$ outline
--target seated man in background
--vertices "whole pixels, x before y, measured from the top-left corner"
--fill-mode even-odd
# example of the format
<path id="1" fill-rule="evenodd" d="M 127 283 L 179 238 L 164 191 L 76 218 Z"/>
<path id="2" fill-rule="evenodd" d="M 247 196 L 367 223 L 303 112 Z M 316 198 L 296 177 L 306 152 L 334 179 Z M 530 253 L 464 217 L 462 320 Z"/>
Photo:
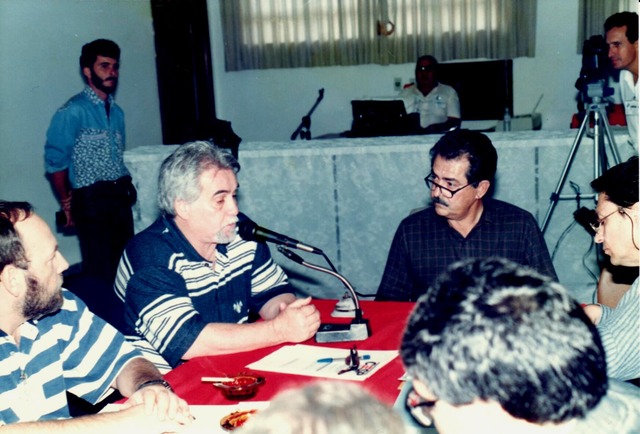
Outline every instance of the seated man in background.
<path id="1" fill-rule="evenodd" d="M 172 432 L 190 419 L 189 410 L 185 402 L 175 395 L 158 370 L 127 342 L 123 336 L 98 317 L 94 316 L 74 294 L 61 288 L 63 271 L 68 268 L 68 263 L 58 250 L 56 240 L 48 227 L 28 203 L 0 201 L 0 425 L 12 432 L 38 433 L 67 432 L 85 432 L 89 433 L 138 432 L 143 425 L 149 433 Z M 126 409 L 113 413 L 71 418 L 66 391 L 93 403 L 100 401 L 110 392 L 114 388 L 129 398 Z"/>
<path id="2" fill-rule="evenodd" d="M 401 355 L 408 374 L 412 376 L 413 391 L 408 394 L 407 404 L 412 415 L 424 425 L 434 421 L 439 434 L 478 432 L 505 433 L 640 433 L 640 389 L 630 384 L 607 378 L 605 356 L 598 332 L 580 307 L 562 286 L 528 268 L 503 259 L 488 258 L 460 261 L 451 266 L 420 299 L 409 319 L 401 344 Z"/>
<path id="3" fill-rule="evenodd" d="M 241 431 L 246 434 L 402 434 L 406 432 L 400 415 L 367 392 L 362 386 L 346 382 L 330 381 L 322 381 L 298 388 L 285 391 L 276 396 L 270 403 L 268 408 L 259 412 L 244 425 Z"/>
<path id="4" fill-rule="evenodd" d="M 425 180 L 431 196 L 431 206 L 408 216 L 400 223 L 393 240 L 376 298 L 378 300 L 415 301 L 447 266 L 459 259 L 476 257 L 501 256 L 532 268 L 557 280 L 556 274 L 543 237 L 533 216 L 528 212 L 508 203 L 488 198 L 487 194 L 493 182 L 497 165 L 497 153 L 489 138 L 482 133 L 465 130 L 457 130 L 445 134 L 431 149 L 431 171 Z"/>
<path id="5" fill-rule="evenodd" d="M 459 127 L 461 122 L 460 105 L 458 95 L 452 87 L 438 82 L 437 77 L 437 60 L 431 55 L 420 56 L 417 61 L 415 71 L 416 82 L 405 88 L 400 92 L 399 97 L 404 103 L 408 114 L 415 113 L 419 115 L 421 132 L 426 134 L 437 133 L 442 133 Z"/>
<path id="6" fill-rule="evenodd" d="M 116 293 L 125 303 L 125 334 L 162 372 L 194 357 L 252 350 L 286 342 L 302 342 L 313 336 L 320 324 L 320 315 L 309 298 L 297 300 L 282 269 L 274 263 L 266 244 L 240 239 L 236 229 L 239 213 L 236 197 L 238 186 L 236 174 L 241 167 L 232 154 L 209 143 L 200 141 L 182 145 L 162 163 L 159 176 L 158 199 L 162 215 L 149 227 L 135 236 L 126 248 L 120 263 L 115 285 Z M 258 313 L 264 321 L 246 324 L 250 313 Z"/>
<path id="7" fill-rule="evenodd" d="M 596 209 L 597 221 L 594 225 L 596 243 L 602 243 L 604 253 L 609 256 L 611 264 L 632 267 L 640 267 L 640 213 L 638 172 L 639 157 L 632 157 L 627 161 L 611 168 L 590 184 L 598 194 L 598 201 Z M 607 357 L 607 372 L 610 377 L 626 380 L 640 378 L 640 279 L 636 279 L 622 297 L 615 308 L 599 304 L 586 306 L 585 310 L 600 332 Z"/>

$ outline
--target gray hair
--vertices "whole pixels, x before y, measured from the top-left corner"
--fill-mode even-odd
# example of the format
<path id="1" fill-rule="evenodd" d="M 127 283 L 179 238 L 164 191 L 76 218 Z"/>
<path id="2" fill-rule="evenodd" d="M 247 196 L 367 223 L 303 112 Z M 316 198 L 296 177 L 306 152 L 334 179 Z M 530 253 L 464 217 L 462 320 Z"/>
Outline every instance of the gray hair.
<path id="1" fill-rule="evenodd" d="M 240 171 L 240 165 L 230 151 L 218 147 L 207 141 L 195 141 L 183 144 L 164 160 L 161 166 L 158 181 L 158 191 L 157 195 L 158 205 L 162 213 L 171 216 L 175 215 L 174 205 L 176 200 L 180 199 L 190 203 L 194 202 L 200 196 L 200 176 L 206 170 L 212 167 L 222 170 L 231 170 L 236 174 Z"/>
<path id="2" fill-rule="evenodd" d="M 272 400 L 268 408 L 259 412 L 242 427 L 242 434 L 402 434 L 406 433 L 404 424 L 399 414 L 370 394 L 361 386 L 345 382 L 329 381 L 319 381 L 303 387 L 282 392 Z"/>
<path id="3" fill-rule="evenodd" d="M 600 400 L 607 390 L 605 355 L 598 332 L 579 305 L 561 285 L 527 267 L 499 258 L 465 260 L 452 264 L 419 299 L 406 327 L 401 345 L 401 355 L 407 371 L 414 377 L 425 383 L 436 397 L 453 405 L 466 405 L 477 399 L 497 402 L 512 416 L 534 423 L 556 423 L 585 416 Z"/>

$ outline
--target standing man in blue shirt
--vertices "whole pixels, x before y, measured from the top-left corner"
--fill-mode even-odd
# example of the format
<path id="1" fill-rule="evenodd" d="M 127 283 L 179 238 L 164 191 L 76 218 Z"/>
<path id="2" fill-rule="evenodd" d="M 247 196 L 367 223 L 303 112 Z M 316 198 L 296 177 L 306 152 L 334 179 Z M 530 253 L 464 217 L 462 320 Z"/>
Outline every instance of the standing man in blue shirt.
<path id="1" fill-rule="evenodd" d="M 133 221 L 131 207 L 135 201 L 136 193 L 123 160 L 125 145 L 125 130 L 124 111 L 114 102 L 114 95 L 118 85 L 120 50 L 117 44 L 110 40 L 98 39 L 83 46 L 80 61 L 81 72 L 86 82 L 84 90 L 67 101 L 54 115 L 47 133 L 45 148 L 45 166 L 66 218 L 65 226 L 77 228 L 83 262 L 83 273 L 113 282 L 118 262 L 127 242 L 133 235 Z"/>

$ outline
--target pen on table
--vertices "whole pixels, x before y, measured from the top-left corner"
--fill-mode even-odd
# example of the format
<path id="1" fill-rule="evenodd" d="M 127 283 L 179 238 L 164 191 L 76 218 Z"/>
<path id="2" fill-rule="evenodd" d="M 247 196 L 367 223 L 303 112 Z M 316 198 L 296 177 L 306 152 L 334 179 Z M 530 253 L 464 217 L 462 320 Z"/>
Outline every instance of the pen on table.
<path id="1" fill-rule="evenodd" d="M 335 361 L 340 361 L 345 359 L 343 358 L 323 358 L 317 360 L 316 363 L 331 363 Z M 370 355 L 362 355 L 364 356 L 360 356 L 360 360 L 368 360 L 370 359 Z"/>

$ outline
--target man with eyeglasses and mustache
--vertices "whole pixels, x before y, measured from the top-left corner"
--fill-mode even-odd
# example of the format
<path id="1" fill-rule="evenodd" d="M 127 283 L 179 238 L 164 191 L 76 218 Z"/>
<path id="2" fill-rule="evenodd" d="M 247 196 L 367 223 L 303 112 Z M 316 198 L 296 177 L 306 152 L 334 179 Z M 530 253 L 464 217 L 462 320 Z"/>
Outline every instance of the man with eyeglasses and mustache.
<path id="1" fill-rule="evenodd" d="M 262 348 L 286 342 L 302 342 L 312 337 L 320 325 L 320 315 L 309 297 L 297 300 L 284 272 L 272 259 L 268 246 L 263 242 L 243 240 L 237 233 L 237 224 L 241 217 L 236 199 L 239 186 L 236 174 L 241 167 L 232 154 L 208 142 L 198 141 L 181 145 L 161 164 L 158 185 L 158 202 L 162 215 L 151 225 L 132 239 L 122 256 L 115 285 L 117 294 L 125 303 L 125 336 L 164 372 L 193 357 L 226 354 Z M 249 322 L 252 315 L 259 315 L 264 321 Z"/>
<path id="2" fill-rule="evenodd" d="M 607 377 L 605 354 L 598 332 L 580 306 L 561 285 L 531 269 L 501 258 L 460 260 L 449 267 L 420 298 L 411 314 L 402 338 L 400 353 L 410 381 L 405 390 L 407 410 L 421 426 L 435 425 L 439 434 L 496 433 L 632 434 L 640 432 L 640 389 L 633 385 Z"/>
<path id="3" fill-rule="evenodd" d="M 48 130 L 45 148 L 45 166 L 54 190 L 58 197 L 64 217 L 58 225 L 77 228 L 82 258 L 82 271 L 87 275 L 101 279 L 112 284 L 119 259 L 127 242 L 134 234 L 133 220 L 131 207 L 136 199 L 136 192 L 123 159 L 125 147 L 125 123 L 123 110 L 115 103 L 114 98 L 118 83 L 120 63 L 120 49 L 114 41 L 98 39 L 83 46 L 80 58 L 81 73 L 86 83 L 84 90 L 67 101 L 54 115 Z"/>
<path id="4" fill-rule="evenodd" d="M 632 157 L 627 161 L 613 167 L 591 183 L 598 196 L 595 221 L 591 225 L 595 233 L 595 242 L 602 245 L 604 254 L 609 256 L 611 264 L 629 267 L 640 267 L 640 236 L 638 164 L 638 157 Z M 597 327 L 601 335 L 607 358 L 607 372 L 610 377 L 627 380 L 640 378 L 640 278 L 637 278 L 623 295 L 615 309 L 601 304 L 593 304 L 585 306 L 585 311 Z"/>
<path id="5" fill-rule="evenodd" d="M 431 206 L 410 215 L 400 223 L 392 242 L 383 276 L 376 296 L 376 300 L 415 301 L 447 266 L 460 259 L 476 257 L 501 256 L 532 268 L 557 280 L 556 274 L 543 237 L 533 216 L 528 212 L 508 203 L 487 197 L 495 175 L 497 163 L 497 153 L 489 138 L 482 133 L 466 130 L 457 130 L 445 134 L 431 149 L 431 173 L 424 179 L 431 196 Z"/>

